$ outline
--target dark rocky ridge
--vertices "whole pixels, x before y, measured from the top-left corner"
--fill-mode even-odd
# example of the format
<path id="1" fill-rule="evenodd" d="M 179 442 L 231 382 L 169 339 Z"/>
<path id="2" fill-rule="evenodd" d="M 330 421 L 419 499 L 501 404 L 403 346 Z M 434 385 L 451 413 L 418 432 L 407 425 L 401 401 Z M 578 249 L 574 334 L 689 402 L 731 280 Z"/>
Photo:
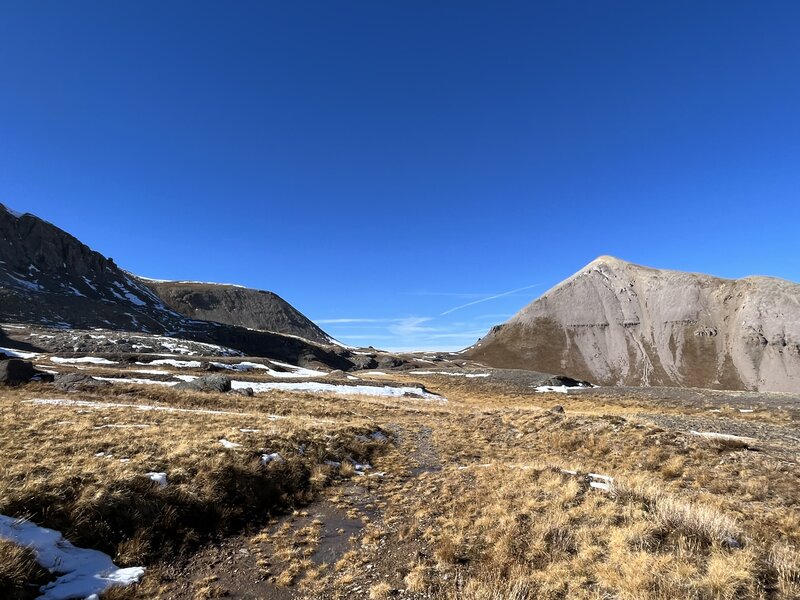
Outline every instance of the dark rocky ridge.
<path id="1" fill-rule="evenodd" d="M 491 330 L 483 339 L 466 351 L 465 356 L 492 366 L 562 373 L 603 385 L 681 386 L 719 389 L 800 392 L 800 285 L 768 277 L 750 277 L 739 280 L 728 280 L 700 274 L 653 269 L 602 256 L 518 312 L 510 321 Z"/>
<path id="2" fill-rule="evenodd" d="M 296 309 L 275 293 L 223 284 L 172 281 L 168 282 L 149 280 L 141 278 L 139 280 L 156 293 L 168 307 L 184 315 L 197 319 L 206 320 L 254 329 L 294 335 L 323 344 L 331 344 L 331 339 L 326 333 Z"/>
<path id="3" fill-rule="evenodd" d="M 103 328 L 113 330 L 149 333 L 230 347 L 249 355 L 270 357 L 300 365 L 318 363 L 345 370 L 353 367 L 348 351 L 332 345 L 323 345 L 274 332 L 260 331 L 187 317 L 168 307 L 154 291 L 118 267 L 112 259 L 104 257 L 59 228 L 33 215 L 13 213 L 0 203 L 0 322 L 72 329 Z M 47 351 L 47 339 L 42 339 L 35 349 Z"/>

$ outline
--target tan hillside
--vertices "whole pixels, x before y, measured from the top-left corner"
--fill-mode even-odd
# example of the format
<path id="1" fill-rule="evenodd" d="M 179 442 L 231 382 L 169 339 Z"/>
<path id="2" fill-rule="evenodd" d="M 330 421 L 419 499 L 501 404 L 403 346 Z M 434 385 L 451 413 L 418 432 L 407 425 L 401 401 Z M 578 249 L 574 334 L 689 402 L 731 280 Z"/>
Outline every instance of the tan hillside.
<path id="1" fill-rule="evenodd" d="M 470 357 L 490 365 L 555 372 L 605 385 L 668 385 L 770 391 L 800 391 L 800 284 L 767 277 L 749 277 L 734 281 L 706 275 L 648 268 L 603 255 L 525 307 L 508 322 L 492 329 L 488 335 L 467 351 Z"/>

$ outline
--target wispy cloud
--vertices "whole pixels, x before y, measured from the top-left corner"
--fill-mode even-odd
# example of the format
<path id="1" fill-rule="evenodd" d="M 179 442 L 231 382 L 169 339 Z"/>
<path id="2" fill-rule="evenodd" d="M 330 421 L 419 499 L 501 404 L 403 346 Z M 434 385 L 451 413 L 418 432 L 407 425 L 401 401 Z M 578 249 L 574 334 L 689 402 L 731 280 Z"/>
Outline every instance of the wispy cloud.
<path id="1" fill-rule="evenodd" d="M 453 307 L 439 314 L 439 316 L 444 316 L 459 310 L 479 304 L 511 295 L 519 292 L 537 287 L 542 284 L 534 284 L 532 285 L 526 286 L 505 292 L 487 296 L 477 300 Z"/>
<path id="2" fill-rule="evenodd" d="M 329 319 L 315 319 L 314 322 L 318 324 L 345 324 L 368 323 L 374 323 L 376 324 L 393 322 L 399 319 L 373 318 L 331 318 Z"/>

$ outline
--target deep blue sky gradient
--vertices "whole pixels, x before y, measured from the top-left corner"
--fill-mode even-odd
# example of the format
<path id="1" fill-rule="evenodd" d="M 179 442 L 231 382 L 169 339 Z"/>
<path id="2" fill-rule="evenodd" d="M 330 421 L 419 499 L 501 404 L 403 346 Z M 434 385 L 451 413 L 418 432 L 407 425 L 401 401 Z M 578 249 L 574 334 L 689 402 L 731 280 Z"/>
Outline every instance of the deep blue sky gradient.
<path id="1" fill-rule="evenodd" d="M 735 277 L 762 274 L 800 280 L 800 2 L 373 2 L 56 2 L 0 2 L 0 202 L 52 221 L 134 273 L 160 278 L 232 282 L 276 291 L 344 342 L 399 348 L 460 348 L 598 255 L 611 254 L 641 264 Z M 529 285 L 534 287 L 441 315 L 453 307 Z"/>

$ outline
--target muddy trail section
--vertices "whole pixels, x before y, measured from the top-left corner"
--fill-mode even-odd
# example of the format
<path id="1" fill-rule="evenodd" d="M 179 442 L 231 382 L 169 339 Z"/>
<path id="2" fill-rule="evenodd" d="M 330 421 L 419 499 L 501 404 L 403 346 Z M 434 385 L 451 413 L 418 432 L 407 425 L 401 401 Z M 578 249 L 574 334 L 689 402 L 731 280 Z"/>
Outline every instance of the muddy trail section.
<path id="1" fill-rule="evenodd" d="M 154 575 L 161 579 L 158 597 L 180 600 L 221 597 L 245 600 L 264 600 L 369 598 L 371 590 L 378 584 L 389 585 L 395 594 L 402 590 L 404 598 L 426 598 L 426 594 L 409 592 L 404 581 L 419 559 L 428 557 L 429 552 L 422 540 L 405 537 L 409 515 L 400 516 L 409 500 L 424 497 L 434 499 L 441 485 L 435 476 L 442 471 L 443 463 L 434 441 L 433 429 L 413 420 L 403 424 L 391 423 L 384 429 L 392 434 L 392 449 L 383 460 L 365 473 L 329 487 L 316 501 L 289 514 L 273 519 L 264 528 L 255 528 L 205 548 L 190 558 L 168 566 L 157 566 Z"/>

